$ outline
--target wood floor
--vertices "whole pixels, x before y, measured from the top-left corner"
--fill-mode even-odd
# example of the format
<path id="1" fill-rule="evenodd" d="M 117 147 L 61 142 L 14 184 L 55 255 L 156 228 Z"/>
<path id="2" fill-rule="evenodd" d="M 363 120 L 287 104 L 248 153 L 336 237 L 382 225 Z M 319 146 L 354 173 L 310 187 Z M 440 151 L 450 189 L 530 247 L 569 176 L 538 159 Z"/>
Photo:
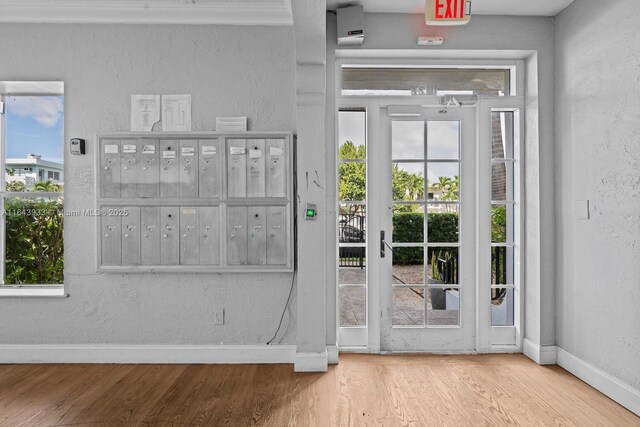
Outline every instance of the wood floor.
<path id="1" fill-rule="evenodd" d="M 491 426 L 514 425 L 567 426 L 640 426 L 640 419 L 559 367 L 540 367 L 520 355 L 459 356 L 377 356 L 341 354 L 340 365 L 331 367 L 327 374 L 295 374 L 289 365 L 0 365 L 0 426 L 117 425 L 191 425 L 214 426 L 220 425 L 323 426 Z"/>

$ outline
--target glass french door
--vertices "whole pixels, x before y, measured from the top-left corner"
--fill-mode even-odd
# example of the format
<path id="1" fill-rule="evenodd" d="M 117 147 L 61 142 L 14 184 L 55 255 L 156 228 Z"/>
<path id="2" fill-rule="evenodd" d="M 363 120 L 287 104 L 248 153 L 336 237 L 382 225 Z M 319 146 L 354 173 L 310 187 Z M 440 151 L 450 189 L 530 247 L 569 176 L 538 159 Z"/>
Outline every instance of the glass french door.
<path id="1" fill-rule="evenodd" d="M 369 286 L 379 290 L 380 326 L 380 351 L 415 351 L 458 352 L 475 350 L 476 300 L 476 191 L 475 108 L 454 108 L 414 107 L 408 110 L 383 107 L 379 113 L 379 147 L 371 151 L 368 163 L 369 186 L 376 189 L 368 199 L 369 224 L 378 226 L 376 240 L 369 242 L 369 265 L 371 269 Z M 370 239 L 374 232 L 369 230 Z"/>

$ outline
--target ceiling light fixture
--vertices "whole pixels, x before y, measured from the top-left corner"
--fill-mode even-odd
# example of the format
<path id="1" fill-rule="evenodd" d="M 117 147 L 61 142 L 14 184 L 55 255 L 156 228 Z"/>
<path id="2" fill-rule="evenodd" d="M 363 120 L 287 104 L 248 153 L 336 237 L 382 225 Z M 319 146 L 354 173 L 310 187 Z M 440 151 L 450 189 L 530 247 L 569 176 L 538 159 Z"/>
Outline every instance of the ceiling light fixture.
<path id="1" fill-rule="evenodd" d="M 471 13 L 471 0 L 426 0 L 425 16 L 426 24 L 440 26 L 465 25 L 470 21 Z"/>

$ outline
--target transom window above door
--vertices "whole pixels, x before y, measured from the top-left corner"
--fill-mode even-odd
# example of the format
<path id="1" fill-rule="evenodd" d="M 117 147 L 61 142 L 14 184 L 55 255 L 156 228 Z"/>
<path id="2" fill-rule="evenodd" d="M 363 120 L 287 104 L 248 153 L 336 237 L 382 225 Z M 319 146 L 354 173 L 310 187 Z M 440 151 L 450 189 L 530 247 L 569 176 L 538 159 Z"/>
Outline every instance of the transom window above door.
<path id="1" fill-rule="evenodd" d="M 506 96 L 512 94 L 512 82 L 515 69 L 511 67 L 497 68 L 453 68 L 383 67 L 343 65 L 341 71 L 341 95 L 350 96 L 378 96 L 445 95 L 475 95 Z"/>

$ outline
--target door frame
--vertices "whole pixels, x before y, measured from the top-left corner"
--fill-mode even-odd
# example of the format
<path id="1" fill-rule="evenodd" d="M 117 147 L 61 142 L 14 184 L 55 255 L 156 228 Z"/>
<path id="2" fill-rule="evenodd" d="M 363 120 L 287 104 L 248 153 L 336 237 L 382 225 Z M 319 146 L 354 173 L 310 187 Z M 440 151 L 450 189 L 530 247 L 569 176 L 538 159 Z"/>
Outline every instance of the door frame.
<path id="1" fill-rule="evenodd" d="M 524 74 L 525 60 L 517 58 L 505 60 L 485 60 L 457 58 L 446 59 L 438 58 L 398 58 L 396 54 L 378 57 L 360 56 L 349 57 L 351 52 L 344 52 L 336 57 L 334 71 L 334 84 L 335 108 L 333 114 L 334 131 L 333 136 L 334 144 L 333 148 L 337 153 L 338 142 L 338 116 L 341 108 L 365 108 L 367 117 L 367 147 L 379 146 L 378 126 L 380 121 L 380 107 L 391 105 L 420 105 L 424 107 L 441 107 L 439 96 L 345 96 L 341 95 L 341 70 L 344 65 L 387 67 L 401 66 L 406 67 L 437 68 L 509 68 L 513 71 L 512 80 L 515 84 L 509 96 L 499 97 L 479 96 L 476 108 L 476 148 L 479 140 L 491 127 L 480 128 L 480 116 L 482 109 L 502 108 L 507 109 L 512 108 L 519 111 L 519 153 L 521 166 L 525 163 L 524 149 L 525 133 L 525 78 Z M 476 352 L 486 353 L 497 352 L 522 352 L 524 333 L 524 260 L 525 236 L 523 232 L 525 216 L 523 212 L 518 219 L 520 246 L 516 260 L 521 265 L 518 277 L 520 284 L 519 296 L 516 300 L 517 309 L 514 317 L 516 341 L 514 345 L 491 345 L 491 337 L 493 333 L 489 316 L 487 325 L 487 308 L 481 311 L 479 295 L 485 293 L 483 287 L 476 286 Z M 380 306 L 380 290 L 370 288 L 367 280 L 367 298 L 366 345 L 340 345 L 341 339 L 339 300 L 339 278 L 336 258 L 335 276 L 333 284 L 336 301 L 335 316 L 339 350 L 343 351 L 367 353 L 381 353 Z M 379 245 L 379 238 L 374 231 L 381 229 L 381 225 L 367 219 L 367 239 Z M 516 191 L 519 191 L 519 204 L 525 207 L 525 197 L 524 174 L 520 167 Z M 336 224 L 339 201 L 336 193 L 334 203 Z M 368 264 L 367 269 L 367 277 L 381 272 L 373 270 Z M 367 161 L 373 156 L 376 150 L 369 150 L 367 156 Z M 476 246 L 481 244 L 480 236 L 476 236 Z M 478 199 L 476 209 L 480 209 L 481 203 Z M 337 175 L 337 161 L 333 172 Z M 335 236 L 335 247 L 339 245 Z M 476 163 L 479 158 L 479 153 L 476 156 Z M 368 191 L 368 204 L 370 199 Z"/>

